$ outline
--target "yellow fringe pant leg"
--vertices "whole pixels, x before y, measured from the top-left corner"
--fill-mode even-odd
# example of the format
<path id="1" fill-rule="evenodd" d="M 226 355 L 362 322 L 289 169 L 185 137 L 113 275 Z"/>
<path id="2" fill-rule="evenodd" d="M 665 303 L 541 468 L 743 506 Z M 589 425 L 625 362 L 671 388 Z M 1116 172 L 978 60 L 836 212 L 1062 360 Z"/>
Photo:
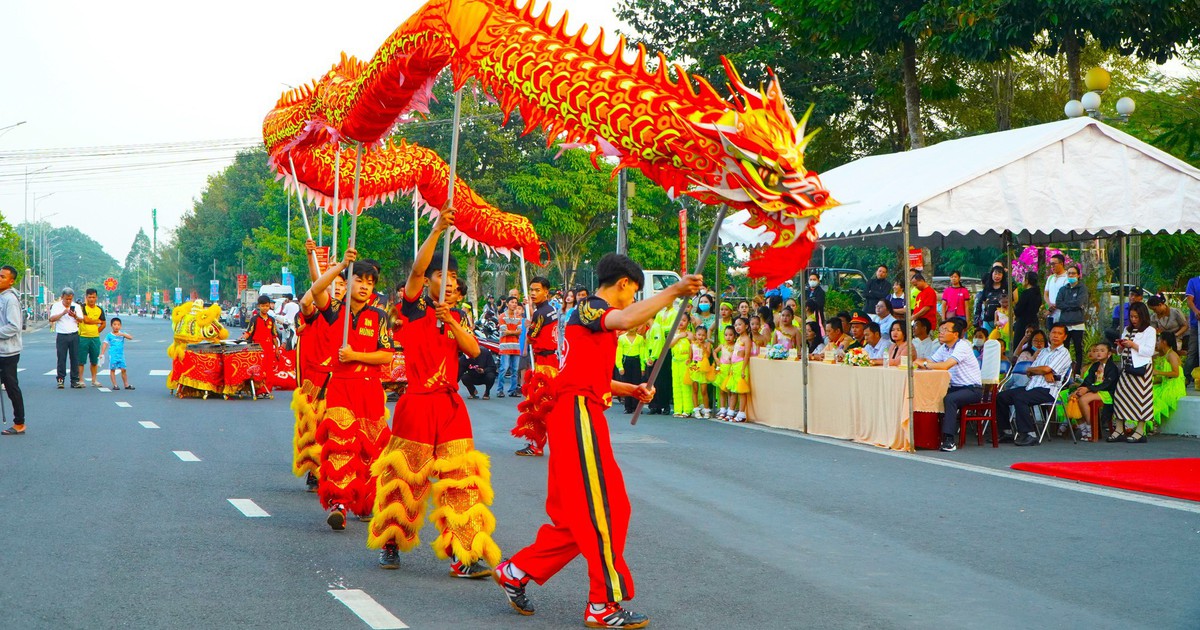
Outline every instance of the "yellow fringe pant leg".
<path id="1" fill-rule="evenodd" d="M 320 454 L 321 449 L 316 440 L 316 429 L 325 411 L 325 400 L 316 400 L 320 390 L 310 381 L 305 380 L 293 393 L 291 408 L 296 416 L 293 443 L 293 474 L 299 478 L 310 472 L 319 478 Z"/>
<path id="2" fill-rule="evenodd" d="M 393 541 L 401 551 L 410 551 L 419 544 L 419 532 L 424 523 L 425 511 L 430 491 L 430 479 L 434 466 L 434 451 L 433 446 L 396 437 L 392 437 L 372 467 L 372 474 L 377 477 L 373 516 L 369 525 L 367 547 L 377 549 Z"/>
<path id="3" fill-rule="evenodd" d="M 435 508 L 430 517 L 439 531 L 439 536 L 431 545 L 439 558 L 448 559 L 452 556 L 464 564 L 472 564 L 482 559 L 494 568 L 501 560 L 501 550 L 491 537 L 496 525 L 494 516 L 488 508 L 493 499 L 488 456 L 474 449 L 472 439 L 458 439 L 439 445 L 436 449 L 433 470 L 438 479 L 432 486 L 432 497 Z"/>

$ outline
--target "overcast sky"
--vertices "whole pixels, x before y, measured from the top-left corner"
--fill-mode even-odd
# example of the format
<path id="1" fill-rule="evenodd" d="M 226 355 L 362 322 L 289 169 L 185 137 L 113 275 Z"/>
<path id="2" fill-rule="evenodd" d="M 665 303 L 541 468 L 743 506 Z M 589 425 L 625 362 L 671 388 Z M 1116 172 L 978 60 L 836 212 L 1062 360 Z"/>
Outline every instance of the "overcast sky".
<path id="1" fill-rule="evenodd" d="M 210 150 L 198 150 L 218 141 L 261 142 L 261 120 L 288 84 L 298 85 L 321 75 L 338 59 L 341 50 L 365 59 L 422 3 L 415 0 L 344 0 L 340 2 L 223 0 L 194 3 L 166 3 L 141 0 L 25 2 L 10 0 L 0 12 L 0 166 L 0 213 L 15 226 L 26 217 L 24 170 L 50 169 L 29 176 L 29 219 L 36 212 L 55 226 L 74 225 L 97 240 L 122 263 L 139 227 L 150 231 L 152 207 L 158 210 L 160 239 L 175 225 L 205 187 L 206 178 L 231 162 L 233 142 Z M 563 0 L 554 2 L 554 15 L 568 10 L 571 25 L 603 26 L 608 33 L 620 26 L 614 15 L 617 0 Z M 152 155 L 77 155 L 76 148 L 166 144 Z"/>

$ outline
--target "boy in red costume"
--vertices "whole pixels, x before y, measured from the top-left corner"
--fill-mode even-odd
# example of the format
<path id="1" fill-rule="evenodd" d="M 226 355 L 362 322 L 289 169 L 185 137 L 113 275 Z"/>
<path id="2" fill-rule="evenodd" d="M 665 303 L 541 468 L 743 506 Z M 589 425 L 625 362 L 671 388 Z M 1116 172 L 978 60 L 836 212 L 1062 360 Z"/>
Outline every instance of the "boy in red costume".
<path id="1" fill-rule="evenodd" d="M 546 277 L 538 276 L 529 281 L 529 298 L 533 308 L 527 339 L 532 350 L 534 364 L 526 373 L 522 390 L 524 400 L 518 404 L 519 414 L 516 425 L 511 432 L 515 437 L 526 439 L 530 444 L 514 453 L 519 456 L 542 456 L 546 441 L 546 415 L 553 403 L 550 385 L 558 370 L 559 360 L 557 355 L 558 341 L 557 337 L 558 321 L 558 312 L 549 302 L 551 283 Z"/>
<path id="2" fill-rule="evenodd" d="M 356 250 L 347 248 L 343 262 L 329 268 L 309 289 L 316 297 L 328 348 L 339 348 L 333 359 L 326 389 L 326 410 L 316 429 L 316 440 L 320 448 L 318 495 L 324 508 L 328 510 L 327 522 L 333 530 L 344 530 L 347 511 L 352 511 L 362 520 L 369 518 L 374 501 L 375 483 L 371 468 L 388 438 L 387 413 L 379 366 L 391 361 L 392 345 L 385 312 L 370 304 L 378 274 L 377 268 L 363 262 L 355 262 Z M 351 266 L 354 277 L 348 305 L 329 300 L 326 291 L 337 275 Z M 346 343 L 342 343 L 346 317 L 350 319 Z"/>
<path id="3" fill-rule="evenodd" d="M 634 302 L 644 276 L 641 268 L 626 256 L 610 253 L 599 259 L 597 274 L 600 285 L 595 294 L 578 304 L 564 329 L 564 355 L 555 382 L 555 404 L 546 421 L 549 438 L 548 487 L 546 507 L 551 523 L 541 526 L 534 543 L 494 568 L 493 579 L 503 587 L 512 607 L 525 616 L 535 612 L 524 591 L 530 578 L 542 585 L 581 552 L 587 560 L 590 585 L 584 625 L 601 628 L 643 628 L 649 623 L 648 617 L 623 609 L 619 603 L 634 597 L 634 583 L 623 556 L 630 506 L 620 470 L 614 458 L 604 410 L 611 406 L 613 396 L 634 396 L 646 403 L 653 397 L 653 389 L 646 384 L 634 385 L 611 380 L 619 331 L 639 327 L 678 298 L 694 295 L 703 287 L 702 275 L 686 275 L 681 281 L 644 302 Z"/>
<path id="4" fill-rule="evenodd" d="M 272 300 L 267 296 L 259 296 L 257 303 L 257 311 L 250 319 L 241 338 L 256 344 L 262 347 L 262 357 L 260 363 L 260 374 L 264 389 L 256 394 L 260 397 L 269 397 L 274 373 L 275 357 L 276 323 L 271 313 Z"/>
<path id="5" fill-rule="evenodd" d="M 342 304 L 346 290 L 345 279 L 338 274 L 332 281 L 330 290 L 324 291 L 318 296 L 310 289 L 300 299 L 301 312 L 297 319 L 298 341 L 296 350 L 298 386 L 294 393 L 291 407 L 295 414 L 293 473 L 297 476 L 305 475 L 307 488 L 311 492 L 317 491 L 320 462 L 320 448 L 316 443 L 316 427 L 323 418 L 326 408 L 324 393 L 335 359 L 336 349 L 328 324 L 320 314 L 320 310 L 329 306 L 330 302 Z M 307 257 L 311 282 L 315 283 L 321 274 L 313 255 L 317 246 L 311 239 L 306 242 Z"/>
<path id="6" fill-rule="evenodd" d="M 399 346 L 404 347 L 408 384 L 395 409 L 391 440 L 373 469 L 378 478 L 375 513 L 370 525 L 368 547 L 381 548 L 379 563 L 383 569 L 397 569 L 400 551 L 409 551 L 417 545 L 428 499 L 436 506 L 429 516 L 440 534 L 432 545 L 437 557 L 451 561 L 450 575 L 462 578 L 486 577 L 491 571 L 480 562 L 485 559 L 492 567 L 500 560 L 500 550 L 492 538 L 496 520 L 488 508 L 493 496 L 487 455 L 474 449 L 471 424 L 464 401 L 458 393 L 459 352 L 475 358 L 480 351 L 476 338 L 461 325 L 461 313 L 452 309 L 457 282 L 457 263 L 452 260 L 445 278 L 441 268 L 442 256 L 435 251 L 440 235 L 454 223 L 454 209 L 444 209 L 417 255 L 401 296 L 401 315 L 407 320 L 400 329 Z M 435 303 L 445 286 L 446 303 Z"/>

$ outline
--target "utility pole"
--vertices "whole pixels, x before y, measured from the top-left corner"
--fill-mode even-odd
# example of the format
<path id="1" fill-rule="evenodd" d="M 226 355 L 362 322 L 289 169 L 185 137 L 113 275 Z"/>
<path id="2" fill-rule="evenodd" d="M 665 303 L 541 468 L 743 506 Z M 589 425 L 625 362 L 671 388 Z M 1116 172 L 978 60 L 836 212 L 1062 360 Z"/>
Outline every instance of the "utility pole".
<path id="1" fill-rule="evenodd" d="M 625 168 L 621 168 L 618 173 L 617 216 L 617 233 L 616 254 L 627 254 L 628 248 L 628 225 L 627 190 L 627 176 Z"/>

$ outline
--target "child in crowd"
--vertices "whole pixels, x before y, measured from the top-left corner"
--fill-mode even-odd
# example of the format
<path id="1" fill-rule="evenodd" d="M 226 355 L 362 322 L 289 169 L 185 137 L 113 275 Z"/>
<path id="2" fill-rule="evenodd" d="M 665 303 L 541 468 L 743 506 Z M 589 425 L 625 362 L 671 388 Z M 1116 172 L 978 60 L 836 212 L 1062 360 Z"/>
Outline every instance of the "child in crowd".
<path id="1" fill-rule="evenodd" d="M 124 354 L 124 344 L 126 339 L 134 339 L 131 334 L 122 332 L 122 320 L 114 316 L 110 321 L 110 328 L 104 339 L 100 352 L 102 357 L 107 353 L 109 358 L 110 372 L 110 378 L 113 390 L 119 390 L 123 388 L 116 384 L 116 371 L 120 371 L 124 389 L 129 390 L 136 389 L 129 384 Z"/>
<path id="2" fill-rule="evenodd" d="M 1003 340 L 1008 338 L 1010 334 L 1009 327 L 1008 309 L 1009 305 L 1009 297 L 1007 295 L 1000 297 L 1000 306 L 997 308 L 994 319 L 994 327 L 989 335 L 989 339 Z"/>
<path id="3" fill-rule="evenodd" d="M 750 321 L 744 317 L 738 317 L 734 323 L 734 330 L 737 336 L 731 354 L 728 373 L 724 382 L 724 389 L 728 392 L 731 403 L 726 419 L 735 422 L 745 422 L 747 418 L 747 395 L 749 391 L 749 361 L 754 344 L 750 334 Z"/>
<path id="4" fill-rule="evenodd" d="M 1178 406 L 1178 400 L 1187 395 L 1182 361 L 1175 349 L 1177 341 L 1174 332 L 1165 331 L 1158 334 L 1152 368 L 1153 379 L 1154 431 L 1174 413 Z"/>
<path id="5" fill-rule="evenodd" d="M 988 332 L 982 328 L 976 328 L 973 335 L 972 349 L 977 359 L 982 363 L 982 357 L 984 345 L 988 339 Z"/>
<path id="6" fill-rule="evenodd" d="M 688 418 L 693 412 L 693 384 L 691 380 L 689 365 L 691 357 L 691 336 L 688 331 L 689 325 L 689 318 L 685 317 L 681 319 L 670 349 L 673 393 L 673 416 L 679 418 Z"/>
<path id="7" fill-rule="evenodd" d="M 1084 376 L 1080 386 L 1069 395 L 1076 399 L 1082 414 L 1081 433 L 1083 439 L 1091 441 L 1094 437 L 1091 432 L 1091 404 L 1098 400 L 1111 409 L 1112 399 L 1120 373 L 1118 366 L 1110 360 L 1112 351 L 1107 341 L 1101 341 L 1092 346 L 1089 352 L 1089 358 L 1092 362 Z M 1060 434 L 1065 432 L 1061 427 L 1066 425 L 1060 425 Z M 1105 415 L 1102 410 L 1101 423 Z M 1104 427 L 1100 425 L 1099 430 L 1103 431 Z"/>
<path id="8" fill-rule="evenodd" d="M 616 354 L 616 366 L 618 374 L 615 380 L 634 385 L 640 385 L 643 381 L 643 376 L 646 366 L 648 350 L 647 343 L 643 333 L 647 327 L 643 325 L 626 331 L 618 337 L 618 346 Z M 623 402 L 625 413 L 632 414 L 637 405 L 637 399 L 633 397 L 624 397 Z"/>
<path id="9" fill-rule="evenodd" d="M 718 366 L 718 374 L 715 382 L 718 392 L 720 407 L 716 419 L 729 420 L 733 413 L 729 410 L 732 406 L 732 397 L 726 386 L 728 380 L 733 359 L 734 348 L 737 341 L 737 335 L 734 325 L 724 327 L 724 342 L 718 350 L 717 354 Z"/>
<path id="10" fill-rule="evenodd" d="M 788 350 L 796 349 L 801 347 L 801 331 L 796 325 L 793 308 L 785 306 L 781 311 L 777 321 L 775 336 L 775 343 L 782 346 Z"/>
<path id="11" fill-rule="evenodd" d="M 712 345 L 707 338 L 707 327 L 699 326 L 695 330 L 691 344 L 691 361 L 689 366 L 694 405 L 693 418 L 711 418 L 711 410 L 709 396 L 709 386 L 715 379 L 715 374 L 712 364 Z"/>

